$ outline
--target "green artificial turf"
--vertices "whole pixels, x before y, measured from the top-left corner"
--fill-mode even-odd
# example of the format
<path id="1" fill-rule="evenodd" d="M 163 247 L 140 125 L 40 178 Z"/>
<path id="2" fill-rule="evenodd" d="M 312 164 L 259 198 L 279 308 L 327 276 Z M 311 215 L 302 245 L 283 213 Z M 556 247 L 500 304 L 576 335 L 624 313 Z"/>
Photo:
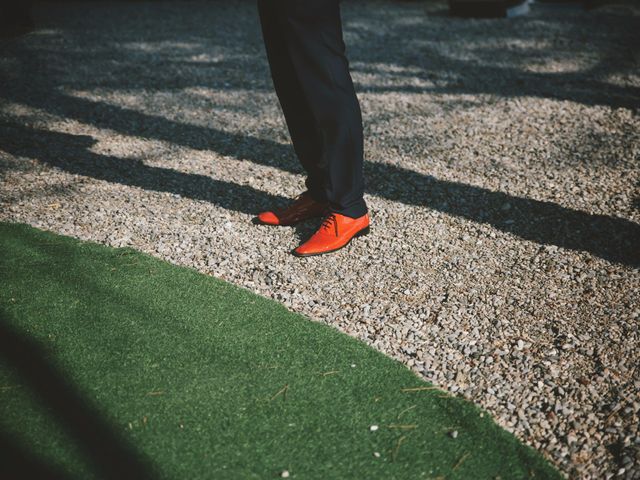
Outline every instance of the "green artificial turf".
<path id="1" fill-rule="evenodd" d="M 332 329 L 290 312 L 277 303 L 189 269 L 177 267 L 130 249 L 114 249 L 44 232 L 24 225 L 0 223 L 0 306 L 3 343 L 0 366 L 0 473 L 31 468 L 55 477 L 88 478 L 113 477 L 129 470 L 131 477 L 186 479 L 211 478 L 278 478 L 283 470 L 300 479 L 411 479 L 422 478 L 473 479 L 560 478 L 559 474 L 536 452 L 517 441 L 474 405 L 429 386 L 401 364 Z"/>

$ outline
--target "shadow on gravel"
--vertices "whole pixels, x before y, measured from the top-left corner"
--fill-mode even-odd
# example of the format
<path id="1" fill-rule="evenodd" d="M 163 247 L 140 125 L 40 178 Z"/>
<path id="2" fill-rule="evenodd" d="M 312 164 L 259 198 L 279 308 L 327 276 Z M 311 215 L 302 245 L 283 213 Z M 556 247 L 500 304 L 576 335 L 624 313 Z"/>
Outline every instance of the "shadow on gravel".
<path id="1" fill-rule="evenodd" d="M 356 86 L 361 91 L 384 93 L 391 92 L 447 94 L 488 94 L 500 97 L 535 97 L 569 101 L 591 106 L 596 105 L 637 110 L 640 106 L 640 87 L 615 85 L 611 77 L 633 75 L 637 68 L 637 59 L 633 46 L 640 44 L 640 29 L 637 15 L 623 10 L 596 10 L 563 14 L 553 10 L 516 19 L 472 20 L 442 16 L 437 4 L 423 4 L 423 8 L 409 6 L 397 15 L 387 16 L 374 10 L 354 15 L 348 23 L 348 31 L 354 40 L 348 42 L 350 56 L 356 63 L 351 70 L 371 77 L 380 74 L 380 66 L 393 66 L 386 74 L 391 83 L 364 82 Z M 533 5 L 533 13 L 543 7 Z"/>
<path id="2" fill-rule="evenodd" d="M 368 192 L 408 204 L 421 205 L 447 214 L 490 225 L 499 230 L 542 245 L 550 245 L 578 251 L 585 251 L 609 261 L 634 266 L 640 266 L 640 250 L 637 243 L 640 238 L 640 225 L 622 218 L 604 215 L 595 215 L 562 206 L 552 202 L 533 200 L 466 184 L 442 180 L 387 164 L 368 163 L 367 168 Z"/>
<path id="3" fill-rule="evenodd" d="M 367 162 L 366 167 L 367 193 L 409 205 L 421 206 L 476 222 L 489 224 L 500 230 L 540 244 L 587 252 L 609 261 L 634 266 L 640 266 L 640 252 L 636 244 L 640 236 L 640 225 L 618 217 L 591 214 L 549 202 L 532 200 L 461 183 L 447 181 L 389 164 Z M 150 190 L 170 192 L 188 198 L 207 201 L 224 208 L 255 215 L 264 206 L 285 204 L 287 199 L 246 186 L 213 179 L 207 176 L 145 165 L 140 161 L 96 154 L 89 150 L 96 141 L 91 137 L 29 128 L 16 123 L 4 124 L 3 129 L 10 134 L 0 145 L 0 149 L 14 155 L 38 160 L 71 173 Z M 91 122 L 100 128 L 108 128 L 132 135 L 145 135 L 167 140 L 173 136 L 174 142 L 198 149 L 212 149 L 224 154 L 266 165 L 275 166 L 270 153 L 279 152 L 284 157 L 283 150 L 290 147 L 267 140 L 232 134 L 224 141 L 224 132 L 181 124 L 121 108 L 69 97 L 65 105 L 89 103 L 94 107 L 78 111 L 105 113 L 96 117 L 104 120 Z M 299 165 L 289 161 L 276 167 L 299 174 Z M 144 130 L 129 127 L 124 125 L 145 125 Z M 76 119 L 87 120 L 84 115 L 75 115 Z M 243 152 L 252 152 L 248 159 L 243 157 Z M 199 138 L 194 144 L 188 139 Z M 304 228 L 302 234 L 311 233 Z"/>
<path id="4" fill-rule="evenodd" d="M 257 207 L 267 205 L 281 205 L 287 202 L 286 198 L 274 195 L 246 186 L 214 179 L 205 175 L 186 173 L 171 169 L 146 165 L 141 161 L 97 154 L 89 150 L 97 141 L 87 135 L 77 135 L 30 128 L 17 124 L 9 124 L 0 122 L 0 126 L 10 134 L 7 140 L 0 142 L 0 149 L 13 155 L 35 159 L 70 173 L 154 191 L 167 192 L 191 199 L 206 201 L 223 208 L 254 215 Z"/>
<path id="5" fill-rule="evenodd" d="M 400 80 L 400 84 L 390 86 L 372 85 L 355 85 L 367 92 L 383 93 L 390 92 L 446 94 L 462 95 L 487 94 L 503 97 L 524 97 L 528 96 L 576 102 L 588 106 L 601 105 L 613 108 L 628 108 L 634 110 L 640 109 L 640 87 L 620 86 L 597 80 L 597 77 L 605 77 L 616 71 L 609 68 L 611 60 L 600 60 L 598 64 L 585 71 L 566 73 L 549 73 L 529 72 L 520 68 L 496 67 L 480 64 L 475 61 L 464 61 L 444 56 L 434 50 L 426 51 L 423 59 L 414 63 L 401 63 L 402 69 L 408 69 L 409 73 L 395 72 L 394 76 Z M 356 66 L 352 71 L 371 75 L 377 73 L 374 66 Z M 371 58 L 371 62 L 389 63 L 394 59 L 384 56 L 385 49 L 376 49 L 382 55 Z M 500 49 L 485 49 L 483 54 L 500 59 Z M 428 86 L 411 85 L 415 78 L 436 85 Z M 441 65 L 443 68 L 429 69 L 429 65 Z M 621 71 L 631 70 L 622 67 Z M 447 72 L 444 76 L 438 72 Z M 406 84 L 401 83 L 404 77 Z"/>
<path id="6" fill-rule="evenodd" d="M 62 372 L 51 363 L 42 347 L 27 336 L 10 327 L 5 313 L 0 310 L 0 361 L 12 370 L 21 384 L 30 389 L 43 407 L 47 409 L 76 443 L 92 463 L 99 478 L 123 479 L 128 478 L 147 479 L 156 478 L 151 468 L 132 447 L 115 430 L 102 416 L 95 407 L 85 400 L 65 377 Z M 0 431 L 0 477 L 5 478 L 40 478 L 55 479 L 70 478 L 57 467 L 52 466 L 41 460 L 24 446 L 18 446 L 14 438 L 10 438 Z"/>

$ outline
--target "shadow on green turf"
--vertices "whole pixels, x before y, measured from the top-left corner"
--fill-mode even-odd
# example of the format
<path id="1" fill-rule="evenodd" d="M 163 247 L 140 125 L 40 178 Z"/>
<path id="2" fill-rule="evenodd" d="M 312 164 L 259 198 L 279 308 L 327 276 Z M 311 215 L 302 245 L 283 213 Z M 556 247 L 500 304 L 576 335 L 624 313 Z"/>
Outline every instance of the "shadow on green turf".
<path id="1" fill-rule="evenodd" d="M 148 479 L 153 478 L 150 469 L 134 450 L 104 419 L 98 411 L 77 392 L 60 371 L 50 363 L 40 345 L 10 327 L 2 310 L 0 308 L 0 362 L 10 367 L 14 374 L 24 386 L 31 390 L 43 408 L 49 411 L 90 460 L 101 478 L 125 478 Z M 0 478 L 47 479 L 49 480 L 67 478 L 64 472 L 52 465 L 42 461 L 27 448 L 18 444 L 0 430 Z"/>
<path id="2" fill-rule="evenodd" d="M 13 459 L 28 458 L 32 465 L 72 478 L 128 478 L 275 478 L 286 469 L 293 478 L 399 478 L 561 478 L 539 454 L 519 442 L 474 405 L 429 386 L 405 367 L 344 334 L 290 312 L 277 303 L 189 269 L 176 267 L 130 249 L 113 249 L 43 232 L 24 225 L 0 223 L 0 308 L 4 313 L 0 362 L 0 430 L 6 432 L 0 442 L 23 446 Z"/>

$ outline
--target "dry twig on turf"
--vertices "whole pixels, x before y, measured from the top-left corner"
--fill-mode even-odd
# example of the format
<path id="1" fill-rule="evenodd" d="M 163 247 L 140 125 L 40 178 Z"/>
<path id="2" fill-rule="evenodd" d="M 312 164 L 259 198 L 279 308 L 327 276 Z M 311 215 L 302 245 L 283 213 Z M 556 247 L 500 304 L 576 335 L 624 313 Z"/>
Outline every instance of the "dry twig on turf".
<path id="1" fill-rule="evenodd" d="M 399 450 L 400 447 L 407 437 L 403 435 L 397 440 L 396 445 L 394 448 L 392 452 L 392 461 L 395 461 L 397 457 Z"/>
<path id="2" fill-rule="evenodd" d="M 415 424 L 390 424 L 386 426 L 391 429 L 413 429 L 417 427 L 419 425 Z"/>
<path id="3" fill-rule="evenodd" d="M 417 405 L 413 405 L 409 407 L 408 407 L 403 410 L 397 415 L 397 419 L 399 419 L 402 415 L 408 411 L 412 410 L 412 409 L 416 408 Z"/>
<path id="4" fill-rule="evenodd" d="M 284 384 L 286 385 L 270 398 L 270 401 L 274 400 L 277 397 L 282 394 L 283 396 L 283 401 L 286 401 L 286 393 L 288 389 L 288 384 Z"/>
<path id="5" fill-rule="evenodd" d="M 454 471 L 459 468 L 466 459 L 470 456 L 470 452 L 465 452 L 467 453 L 463 454 L 453 467 L 452 470 Z"/>

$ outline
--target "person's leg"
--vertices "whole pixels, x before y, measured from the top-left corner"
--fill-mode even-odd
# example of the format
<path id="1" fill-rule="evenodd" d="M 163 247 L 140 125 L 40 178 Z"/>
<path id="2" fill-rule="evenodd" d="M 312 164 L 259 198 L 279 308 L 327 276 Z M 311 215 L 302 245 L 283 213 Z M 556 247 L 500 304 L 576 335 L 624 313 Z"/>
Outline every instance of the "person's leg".
<path id="1" fill-rule="evenodd" d="M 296 154 L 307 174 L 305 183 L 311 197 L 318 202 L 326 202 L 325 186 L 326 180 L 326 171 L 320 167 L 322 144 L 319 130 L 302 88 L 291 60 L 283 30 L 285 26 L 281 10 L 276 7 L 281 0 L 258 0 L 258 8 L 265 47 L 275 90 L 281 105 Z"/>
<path id="2" fill-rule="evenodd" d="M 361 217 L 368 211 L 363 198 L 364 189 L 363 168 L 363 137 L 361 111 L 350 74 L 343 39 L 339 0 L 277 0 L 277 4 L 285 21 L 286 46 L 306 100 L 312 112 L 320 132 L 321 144 L 321 155 L 319 168 L 327 172 L 325 190 L 332 211 L 354 218 Z"/>

